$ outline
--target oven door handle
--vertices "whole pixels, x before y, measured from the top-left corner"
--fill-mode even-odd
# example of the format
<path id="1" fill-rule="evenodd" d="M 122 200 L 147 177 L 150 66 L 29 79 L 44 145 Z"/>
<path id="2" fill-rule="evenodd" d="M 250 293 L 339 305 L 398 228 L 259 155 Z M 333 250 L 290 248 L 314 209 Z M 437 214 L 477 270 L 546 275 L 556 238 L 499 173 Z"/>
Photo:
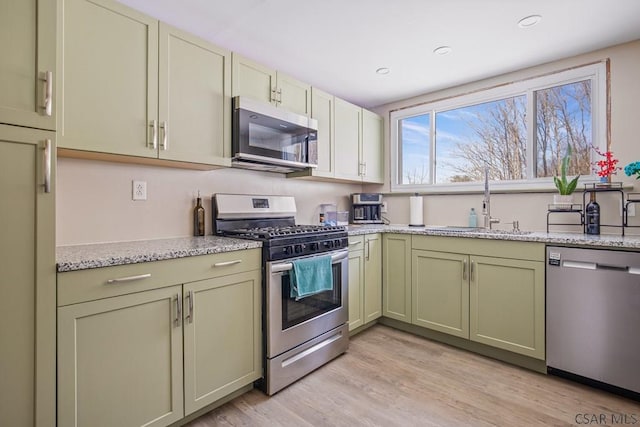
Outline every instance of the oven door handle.
<path id="1" fill-rule="evenodd" d="M 271 273 L 275 273 L 288 271 L 293 269 L 293 264 L 289 262 L 290 263 L 283 263 L 273 264 L 270 269 Z M 342 251 L 331 256 L 332 265 L 348 257 L 348 251 Z"/>

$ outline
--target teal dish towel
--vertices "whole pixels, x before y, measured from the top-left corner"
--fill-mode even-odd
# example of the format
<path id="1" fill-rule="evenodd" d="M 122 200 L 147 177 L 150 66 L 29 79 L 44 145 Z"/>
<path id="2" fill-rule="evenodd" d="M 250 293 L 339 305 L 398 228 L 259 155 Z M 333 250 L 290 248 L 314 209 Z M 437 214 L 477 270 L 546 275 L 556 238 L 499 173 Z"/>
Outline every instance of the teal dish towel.
<path id="1" fill-rule="evenodd" d="M 292 261 L 293 266 L 290 290 L 290 297 L 297 300 L 312 295 L 322 292 L 333 290 L 333 283 L 332 260 L 331 256 L 321 256 L 301 259 Z"/>

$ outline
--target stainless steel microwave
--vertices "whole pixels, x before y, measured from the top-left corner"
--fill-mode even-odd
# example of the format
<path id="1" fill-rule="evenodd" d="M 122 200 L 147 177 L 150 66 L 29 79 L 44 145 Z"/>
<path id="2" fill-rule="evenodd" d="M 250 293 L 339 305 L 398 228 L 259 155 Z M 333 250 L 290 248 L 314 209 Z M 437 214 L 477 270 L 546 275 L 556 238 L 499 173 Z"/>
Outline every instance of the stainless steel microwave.
<path id="1" fill-rule="evenodd" d="M 232 142 L 233 152 L 232 165 L 236 167 L 281 172 L 288 172 L 317 166 L 317 120 L 304 116 L 264 103 L 244 97 L 234 97 L 233 102 L 232 127 Z"/>

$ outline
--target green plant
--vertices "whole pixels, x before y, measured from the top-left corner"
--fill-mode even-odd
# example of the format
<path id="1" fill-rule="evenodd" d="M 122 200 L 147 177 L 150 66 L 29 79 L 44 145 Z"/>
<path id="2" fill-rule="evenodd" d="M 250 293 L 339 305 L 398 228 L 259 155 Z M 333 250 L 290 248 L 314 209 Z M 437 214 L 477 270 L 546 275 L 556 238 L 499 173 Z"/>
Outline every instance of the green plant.
<path id="1" fill-rule="evenodd" d="M 567 180 L 566 173 L 570 159 L 572 154 L 572 150 L 571 145 L 567 145 L 567 152 L 561 162 L 561 174 L 560 178 L 554 175 L 554 183 L 559 192 L 560 195 L 569 195 L 575 192 L 580 174 L 570 181 Z"/>

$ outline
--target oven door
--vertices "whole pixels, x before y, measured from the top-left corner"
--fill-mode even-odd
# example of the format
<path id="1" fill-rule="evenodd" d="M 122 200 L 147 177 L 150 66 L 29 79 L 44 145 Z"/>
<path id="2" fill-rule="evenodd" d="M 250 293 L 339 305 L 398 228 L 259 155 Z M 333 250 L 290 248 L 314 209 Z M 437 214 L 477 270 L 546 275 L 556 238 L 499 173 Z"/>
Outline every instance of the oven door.
<path id="1" fill-rule="evenodd" d="M 291 275 L 293 267 L 291 260 L 267 263 L 266 299 L 266 326 L 267 330 L 266 349 L 267 358 L 273 358 L 283 353 L 347 322 L 348 318 L 348 250 L 340 250 L 312 256 L 325 256 L 330 255 L 332 259 L 333 283 L 333 290 L 323 292 L 296 300 L 290 297 Z"/>

